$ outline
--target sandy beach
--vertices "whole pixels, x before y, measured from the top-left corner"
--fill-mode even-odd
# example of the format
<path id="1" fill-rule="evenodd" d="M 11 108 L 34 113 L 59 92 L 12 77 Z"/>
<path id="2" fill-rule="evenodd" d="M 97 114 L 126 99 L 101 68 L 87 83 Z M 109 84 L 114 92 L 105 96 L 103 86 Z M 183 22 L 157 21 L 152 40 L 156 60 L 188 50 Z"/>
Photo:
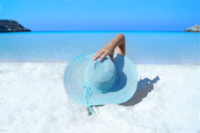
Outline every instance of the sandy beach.
<path id="1" fill-rule="evenodd" d="M 69 100 L 63 83 L 64 70 L 68 63 L 40 63 L 32 62 L 19 63 L 0 63 L 0 133 L 75 133 L 121 133 L 119 132 L 128 133 L 200 133 L 200 65 L 178 64 L 180 65 L 144 65 L 136 64 L 138 73 L 138 84 L 137 91 L 130 101 L 120 105 L 108 104 L 96 108 L 99 115 L 95 116 L 89 115 L 85 106 L 76 105 Z"/>

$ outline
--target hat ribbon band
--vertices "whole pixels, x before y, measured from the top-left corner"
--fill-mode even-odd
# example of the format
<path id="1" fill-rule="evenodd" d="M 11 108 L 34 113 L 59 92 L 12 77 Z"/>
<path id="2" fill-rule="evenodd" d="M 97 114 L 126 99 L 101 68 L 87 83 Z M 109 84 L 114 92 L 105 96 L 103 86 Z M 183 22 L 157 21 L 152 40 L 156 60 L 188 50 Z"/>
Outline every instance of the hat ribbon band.
<path id="1" fill-rule="evenodd" d="M 93 110 L 91 105 L 89 105 L 88 101 L 88 97 L 92 95 L 92 91 L 90 87 L 84 84 L 83 86 L 85 89 L 84 95 L 85 101 L 86 106 L 88 107 L 89 111 L 90 112 L 94 115 L 96 115 L 95 111 Z"/>

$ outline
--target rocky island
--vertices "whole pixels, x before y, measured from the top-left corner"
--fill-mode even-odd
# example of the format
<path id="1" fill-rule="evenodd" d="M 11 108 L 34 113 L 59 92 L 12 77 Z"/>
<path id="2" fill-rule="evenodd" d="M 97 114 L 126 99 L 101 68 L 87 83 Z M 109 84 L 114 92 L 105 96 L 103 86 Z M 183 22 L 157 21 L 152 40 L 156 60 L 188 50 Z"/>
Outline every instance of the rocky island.
<path id="1" fill-rule="evenodd" d="M 16 21 L 12 20 L 0 20 L 0 33 L 13 32 L 31 32 L 31 30 L 24 27 Z"/>
<path id="2" fill-rule="evenodd" d="M 194 27 L 191 27 L 184 30 L 184 32 L 200 32 L 200 25 L 199 27 L 196 23 Z"/>

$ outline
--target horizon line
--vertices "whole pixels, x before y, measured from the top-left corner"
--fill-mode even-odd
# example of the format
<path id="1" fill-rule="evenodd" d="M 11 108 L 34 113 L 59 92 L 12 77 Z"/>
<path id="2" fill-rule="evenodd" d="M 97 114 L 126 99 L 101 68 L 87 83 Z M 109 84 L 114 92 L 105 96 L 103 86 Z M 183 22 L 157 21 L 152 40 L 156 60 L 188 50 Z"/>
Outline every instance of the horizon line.
<path id="1" fill-rule="evenodd" d="M 176 31 L 168 30 L 170 31 L 166 30 L 34 30 L 30 32 L 184 32 L 184 30 L 182 31 Z"/>

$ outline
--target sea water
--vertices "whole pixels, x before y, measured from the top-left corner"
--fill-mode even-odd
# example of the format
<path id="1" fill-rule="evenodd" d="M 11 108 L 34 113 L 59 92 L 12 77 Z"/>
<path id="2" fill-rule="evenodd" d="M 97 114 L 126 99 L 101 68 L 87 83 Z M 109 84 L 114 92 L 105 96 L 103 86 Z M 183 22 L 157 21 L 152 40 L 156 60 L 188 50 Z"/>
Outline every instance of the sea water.
<path id="1" fill-rule="evenodd" d="M 162 64 L 169 63 L 167 64 L 176 63 L 200 63 L 200 33 L 169 32 L 94 32 L 82 32 L 70 32 L 35 32 L 13 33 L 0 33 L 0 62 L 11 61 L 67 61 L 74 57 L 78 55 L 95 53 L 108 43 L 119 33 L 124 33 L 126 40 L 126 54 L 133 62 L 138 63 L 148 63 L 153 64 L 158 63 Z"/>

